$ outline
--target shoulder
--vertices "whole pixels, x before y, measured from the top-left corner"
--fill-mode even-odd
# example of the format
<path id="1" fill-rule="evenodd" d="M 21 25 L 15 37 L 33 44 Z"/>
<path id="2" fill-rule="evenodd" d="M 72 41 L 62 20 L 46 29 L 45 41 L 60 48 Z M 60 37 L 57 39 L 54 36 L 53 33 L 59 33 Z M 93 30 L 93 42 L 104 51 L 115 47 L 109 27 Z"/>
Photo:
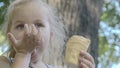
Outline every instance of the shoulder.
<path id="1" fill-rule="evenodd" d="M 4 56 L 0 56 L 0 68 L 10 68 L 11 66 L 11 64 L 8 58 Z"/>

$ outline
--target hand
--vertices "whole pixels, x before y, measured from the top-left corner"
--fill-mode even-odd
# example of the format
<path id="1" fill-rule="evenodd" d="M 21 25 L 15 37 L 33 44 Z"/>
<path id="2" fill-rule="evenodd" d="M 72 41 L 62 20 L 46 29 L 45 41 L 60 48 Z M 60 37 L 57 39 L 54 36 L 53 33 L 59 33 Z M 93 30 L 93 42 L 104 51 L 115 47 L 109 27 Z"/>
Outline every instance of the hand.
<path id="1" fill-rule="evenodd" d="M 78 62 L 79 60 L 78 68 L 95 68 L 95 65 L 93 57 L 88 53 L 86 52 L 81 51 L 79 57 Z"/>
<path id="2" fill-rule="evenodd" d="M 39 30 L 37 30 L 35 26 L 33 24 L 31 25 L 25 24 L 24 28 L 25 26 L 25 29 L 23 39 L 20 40 L 16 40 L 16 39 L 12 33 L 8 33 L 9 42 L 10 42 L 12 46 L 16 51 L 18 53 L 32 53 L 32 52 L 37 46 L 41 44 L 41 39 Z"/>

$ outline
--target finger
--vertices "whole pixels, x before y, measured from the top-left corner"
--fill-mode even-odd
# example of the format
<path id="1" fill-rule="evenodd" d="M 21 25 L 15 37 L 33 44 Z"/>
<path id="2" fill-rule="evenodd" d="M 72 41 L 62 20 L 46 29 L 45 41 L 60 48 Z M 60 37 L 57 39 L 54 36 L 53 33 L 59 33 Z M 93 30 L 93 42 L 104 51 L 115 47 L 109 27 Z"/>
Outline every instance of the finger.
<path id="1" fill-rule="evenodd" d="M 31 35 L 32 31 L 32 27 L 31 24 L 28 25 L 29 32 Z"/>
<path id="2" fill-rule="evenodd" d="M 35 36 L 38 32 L 35 26 L 34 25 L 33 23 L 32 26 L 32 31 Z"/>
<path id="3" fill-rule="evenodd" d="M 82 68 L 82 65 L 80 64 L 79 63 L 78 68 Z"/>
<path id="4" fill-rule="evenodd" d="M 30 39 L 28 39 L 30 36 L 29 28 L 28 24 L 25 24 L 25 29 L 24 36 L 22 40 L 19 41 L 22 42 L 26 41 L 26 42 Z"/>
<path id="5" fill-rule="evenodd" d="M 83 61 L 79 58 L 78 59 L 78 68 L 82 68 L 81 62 Z"/>
<path id="6" fill-rule="evenodd" d="M 30 32 L 29 31 L 28 24 L 25 24 L 25 34 L 24 32 L 25 36 L 27 35 L 28 36 Z"/>
<path id="7" fill-rule="evenodd" d="M 82 68 L 81 62 L 78 66 L 78 68 Z"/>
<path id="8" fill-rule="evenodd" d="M 93 64 L 88 60 L 83 58 L 81 60 L 86 66 L 87 64 L 87 67 L 93 68 Z"/>
<path id="9" fill-rule="evenodd" d="M 40 38 L 41 35 L 41 30 L 39 29 L 37 29 L 38 33 L 37 34 Z"/>
<path id="10" fill-rule="evenodd" d="M 81 51 L 80 54 L 81 57 L 85 56 L 83 57 L 88 60 L 94 64 L 94 60 L 92 56 L 88 53 L 83 51 Z"/>
<path id="11" fill-rule="evenodd" d="M 37 34 L 38 40 L 39 43 L 43 42 L 44 39 L 40 36 L 43 36 L 41 35 L 41 31 L 42 30 L 38 29 L 37 28 L 38 32 Z"/>
<path id="12" fill-rule="evenodd" d="M 91 68 L 86 65 L 87 64 L 82 63 L 81 64 L 81 68 Z"/>
<path id="13" fill-rule="evenodd" d="M 16 45 L 17 44 L 17 40 L 16 39 L 12 33 L 8 33 L 7 35 L 8 35 L 9 40 L 11 43 Z"/>

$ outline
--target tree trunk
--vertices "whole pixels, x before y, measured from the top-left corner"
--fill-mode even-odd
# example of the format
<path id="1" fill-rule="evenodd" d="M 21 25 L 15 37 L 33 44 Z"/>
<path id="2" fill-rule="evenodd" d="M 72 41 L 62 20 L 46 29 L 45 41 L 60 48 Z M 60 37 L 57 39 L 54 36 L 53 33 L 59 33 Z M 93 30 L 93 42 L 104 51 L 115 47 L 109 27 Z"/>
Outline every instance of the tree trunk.
<path id="1" fill-rule="evenodd" d="M 45 1 L 52 6 L 55 6 L 53 7 L 57 8 L 58 12 L 59 12 L 59 16 L 64 22 L 65 27 L 66 31 L 66 35 L 68 37 L 66 37 L 67 39 L 73 35 L 75 34 L 78 35 L 86 36 L 90 38 L 91 40 L 91 44 L 88 51 L 89 51 L 92 56 L 94 57 L 96 65 L 96 68 L 97 68 L 98 60 L 97 61 L 98 55 L 98 32 L 100 19 L 102 7 L 103 0 L 43 0 Z"/>

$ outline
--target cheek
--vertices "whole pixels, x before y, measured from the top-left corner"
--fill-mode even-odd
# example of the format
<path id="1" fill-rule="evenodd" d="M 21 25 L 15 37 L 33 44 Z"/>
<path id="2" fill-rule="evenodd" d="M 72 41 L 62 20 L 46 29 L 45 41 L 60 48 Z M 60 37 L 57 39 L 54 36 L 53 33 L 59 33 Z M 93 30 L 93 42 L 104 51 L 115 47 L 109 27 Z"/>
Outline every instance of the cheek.
<path id="1" fill-rule="evenodd" d="M 22 31 L 14 31 L 16 30 L 10 32 L 15 36 L 16 40 L 21 40 L 23 38 L 24 32 Z"/>
<path id="2" fill-rule="evenodd" d="M 43 29 L 42 31 L 41 29 L 41 36 L 44 40 L 44 42 L 49 42 L 50 38 L 50 30 L 48 28 L 47 30 Z"/>

